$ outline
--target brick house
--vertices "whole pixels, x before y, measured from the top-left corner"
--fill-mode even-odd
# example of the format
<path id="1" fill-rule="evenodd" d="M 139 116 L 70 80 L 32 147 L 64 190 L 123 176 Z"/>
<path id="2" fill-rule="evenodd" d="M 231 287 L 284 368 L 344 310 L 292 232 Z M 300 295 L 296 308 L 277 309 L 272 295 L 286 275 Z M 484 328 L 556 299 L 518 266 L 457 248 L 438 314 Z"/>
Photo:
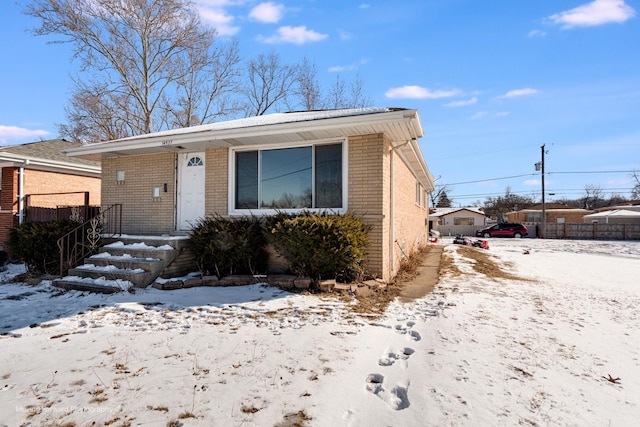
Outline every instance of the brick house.
<path id="1" fill-rule="evenodd" d="M 398 272 L 401 258 L 428 241 L 428 192 L 433 190 L 433 178 L 422 155 L 418 141 L 424 134 L 417 109 L 366 108 L 273 114 L 167 131 L 93 144 L 66 150 L 68 156 L 102 161 L 102 206 L 121 204 L 123 232 L 127 234 L 150 235 L 187 233 L 198 219 L 210 214 L 227 216 L 268 215 L 281 211 L 327 211 L 341 213 L 349 211 L 360 215 L 371 228 L 366 271 L 386 281 Z"/>
<path id="2" fill-rule="evenodd" d="M 96 161 L 69 157 L 62 153 L 62 150 L 82 146 L 78 144 L 59 139 L 0 147 L 0 244 L 5 250 L 8 230 L 27 219 L 26 211 L 29 206 L 52 208 L 62 205 L 81 205 L 90 204 L 99 205 L 101 200 L 100 163 Z"/>
<path id="3" fill-rule="evenodd" d="M 581 223 L 583 216 L 594 212 L 595 211 L 578 208 L 570 208 L 562 204 L 556 203 L 547 203 L 545 206 L 546 223 Z M 538 204 L 521 210 L 507 213 L 508 222 L 514 223 L 533 224 L 542 222 L 542 205 Z"/>

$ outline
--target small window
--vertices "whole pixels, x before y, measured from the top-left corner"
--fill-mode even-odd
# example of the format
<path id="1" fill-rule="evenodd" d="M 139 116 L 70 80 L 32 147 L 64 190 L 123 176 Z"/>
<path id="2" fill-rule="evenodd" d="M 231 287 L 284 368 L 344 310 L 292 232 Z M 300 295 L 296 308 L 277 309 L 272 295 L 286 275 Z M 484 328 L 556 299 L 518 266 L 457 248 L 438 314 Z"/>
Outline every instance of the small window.
<path id="1" fill-rule="evenodd" d="M 454 218 L 454 225 L 474 225 L 474 218 L 472 217 L 458 217 Z"/>
<path id="2" fill-rule="evenodd" d="M 527 216 L 526 221 L 529 222 L 541 222 L 542 218 L 542 217 L 541 213 L 527 213 Z"/>
<path id="3" fill-rule="evenodd" d="M 196 166 L 203 166 L 204 164 L 203 160 L 198 156 L 194 156 L 188 160 L 187 167 Z"/>
<path id="4" fill-rule="evenodd" d="M 421 204 L 421 200 L 422 188 L 419 182 L 417 181 L 416 180 L 415 197 L 415 203 L 420 206 Z"/>

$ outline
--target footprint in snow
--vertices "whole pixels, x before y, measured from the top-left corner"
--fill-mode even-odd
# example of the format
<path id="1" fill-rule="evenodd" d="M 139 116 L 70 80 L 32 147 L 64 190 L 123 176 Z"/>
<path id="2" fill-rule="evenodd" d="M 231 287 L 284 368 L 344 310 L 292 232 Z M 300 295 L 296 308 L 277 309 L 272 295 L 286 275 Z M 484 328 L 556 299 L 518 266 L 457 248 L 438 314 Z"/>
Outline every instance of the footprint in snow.
<path id="1" fill-rule="evenodd" d="M 407 334 L 409 338 L 413 340 L 414 341 L 419 341 L 421 338 L 420 334 L 416 331 L 412 330 L 412 329 L 415 324 L 415 322 L 409 321 L 404 324 L 400 324 L 396 325 L 394 329 L 398 333 L 403 334 Z"/>
<path id="2" fill-rule="evenodd" d="M 398 352 L 391 351 L 389 348 L 386 349 L 382 356 L 378 361 L 379 366 L 390 366 L 394 364 L 396 360 L 407 360 L 411 354 L 413 354 L 415 350 L 411 348 L 407 347 Z"/>
<path id="3" fill-rule="evenodd" d="M 408 397 L 408 389 L 409 383 L 403 384 L 399 384 L 392 388 L 391 391 L 387 391 L 383 386 L 384 376 L 378 373 L 372 373 L 367 376 L 366 383 L 366 389 L 384 401 L 394 410 L 400 410 L 408 408 L 410 404 Z"/>

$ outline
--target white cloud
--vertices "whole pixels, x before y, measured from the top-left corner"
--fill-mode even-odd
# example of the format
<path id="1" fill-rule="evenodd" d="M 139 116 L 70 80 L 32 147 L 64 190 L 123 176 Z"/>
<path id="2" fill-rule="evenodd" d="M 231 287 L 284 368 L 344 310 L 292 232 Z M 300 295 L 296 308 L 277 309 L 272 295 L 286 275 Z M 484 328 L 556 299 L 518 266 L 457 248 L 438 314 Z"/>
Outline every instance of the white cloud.
<path id="1" fill-rule="evenodd" d="M 351 71 L 356 70 L 361 66 L 366 64 L 370 61 L 369 60 L 365 58 L 361 58 L 357 63 L 354 63 L 346 65 L 341 65 L 333 66 L 328 69 L 329 72 L 336 72 Z"/>
<path id="2" fill-rule="evenodd" d="M 460 107 L 465 106 L 472 105 L 477 103 L 477 97 L 472 97 L 471 99 L 465 100 L 455 101 L 445 104 L 446 107 Z"/>
<path id="3" fill-rule="evenodd" d="M 249 13 L 249 18 L 259 22 L 270 23 L 275 23 L 279 22 L 283 15 L 284 9 L 284 5 L 271 2 L 266 2 L 258 5 L 253 8 Z"/>
<path id="4" fill-rule="evenodd" d="M 267 43 L 291 43 L 301 45 L 310 42 L 314 42 L 322 40 L 328 37 L 328 35 L 319 33 L 312 30 L 308 30 L 305 26 L 299 26 L 295 27 L 287 26 L 283 26 L 278 29 L 277 33 L 272 36 L 267 38 L 259 37 L 258 40 Z"/>
<path id="5" fill-rule="evenodd" d="M 223 9 L 200 7 L 199 12 L 202 19 L 214 27 L 218 34 L 222 36 L 232 36 L 238 33 L 240 29 L 240 27 L 232 25 L 234 20 L 233 16 L 226 13 Z"/>
<path id="6" fill-rule="evenodd" d="M 529 179 L 524 181 L 523 180 L 523 184 L 528 186 L 532 186 L 539 187 L 541 184 L 539 180 L 535 179 Z"/>
<path id="7" fill-rule="evenodd" d="M 609 23 L 621 23 L 631 18 L 635 15 L 635 10 L 630 6 L 626 4 L 624 0 L 594 0 L 594 1 L 560 13 L 552 15 L 548 18 L 553 24 L 561 25 L 563 29 L 568 29 L 576 27 L 584 27 L 601 25 Z"/>
<path id="8" fill-rule="evenodd" d="M 370 6 L 370 4 L 363 3 L 358 6 L 361 9 L 368 9 Z"/>
<path id="9" fill-rule="evenodd" d="M 433 91 L 427 88 L 414 85 L 399 87 L 390 89 L 384 94 L 388 98 L 397 99 L 401 98 L 410 99 L 434 99 L 450 97 L 460 94 L 460 91 L 456 89 L 450 90 L 437 90 Z"/>
<path id="10" fill-rule="evenodd" d="M 490 113 L 486 111 L 481 111 L 476 113 L 471 117 L 471 118 L 475 120 L 480 119 L 485 117 Z"/>
<path id="11" fill-rule="evenodd" d="M 548 34 L 546 32 L 539 30 L 533 30 L 528 33 L 528 37 L 531 38 L 540 37 L 544 37 Z"/>
<path id="12" fill-rule="evenodd" d="M 538 93 L 538 90 L 531 88 L 522 88 L 524 89 L 520 89 L 512 90 L 507 92 L 503 95 L 499 96 L 499 98 L 511 98 L 523 96 L 527 96 L 532 95 Z"/>
<path id="13" fill-rule="evenodd" d="M 47 131 L 43 130 L 32 130 L 15 126 L 10 126 L 0 125 L 0 143 L 5 144 L 8 140 L 13 139 L 33 138 L 37 138 L 45 136 L 51 134 Z"/>

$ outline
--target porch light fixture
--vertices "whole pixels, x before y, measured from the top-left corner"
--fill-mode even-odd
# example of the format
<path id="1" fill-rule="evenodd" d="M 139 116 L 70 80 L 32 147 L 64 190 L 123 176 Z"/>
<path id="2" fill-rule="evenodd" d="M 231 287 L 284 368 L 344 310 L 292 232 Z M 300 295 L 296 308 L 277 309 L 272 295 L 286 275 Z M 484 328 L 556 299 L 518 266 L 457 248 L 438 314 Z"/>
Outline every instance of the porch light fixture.
<path id="1" fill-rule="evenodd" d="M 161 195 L 161 187 L 153 187 L 152 191 L 152 195 L 153 199 L 160 199 Z"/>
<path id="2" fill-rule="evenodd" d="M 125 180 L 125 171 L 123 170 L 117 170 L 116 173 L 116 182 L 119 184 L 124 184 Z"/>

